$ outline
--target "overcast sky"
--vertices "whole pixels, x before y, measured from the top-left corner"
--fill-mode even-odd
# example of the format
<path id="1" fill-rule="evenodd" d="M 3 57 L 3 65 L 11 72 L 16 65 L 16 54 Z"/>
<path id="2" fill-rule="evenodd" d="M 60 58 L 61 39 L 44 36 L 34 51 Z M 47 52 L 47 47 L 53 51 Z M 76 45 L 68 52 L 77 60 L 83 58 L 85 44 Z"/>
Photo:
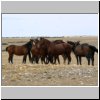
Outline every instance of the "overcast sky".
<path id="1" fill-rule="evenodd" d="M 96 14 L 2 14 L 2 37 L 20 37 L 43 36 L 73 36 L 80 35 L 78 36 L 88 35 L 97 36 L 98 34 L 98 15 Z"/>

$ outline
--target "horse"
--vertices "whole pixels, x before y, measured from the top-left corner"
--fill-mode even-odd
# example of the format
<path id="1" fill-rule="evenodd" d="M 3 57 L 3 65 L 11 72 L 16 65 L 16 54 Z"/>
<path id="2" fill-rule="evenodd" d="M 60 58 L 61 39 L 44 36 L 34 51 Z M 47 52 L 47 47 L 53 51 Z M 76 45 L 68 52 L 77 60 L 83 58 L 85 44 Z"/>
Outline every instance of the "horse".
<path id="1" fill-rule="evenodd" d="M 37 47 L 42 48 L 45 50 L 47 50 L 48 57 L 52 64 L 53 63 L 55 63 L 55 61 L 53 62 L 53 56 L 55 60 L 56 58 L 58 58 L 58 56 L 64 54 L 66 54 L 68 58 L 68 65 L 71 61 L 71 55 L 70 57 L 71 52 L 71 48 L 72 49 L 70 44 L 66 43 L 64 43 L 56 44 L 44 38 L 41 38 L 39 43 L 38 43 Z M 58 63 L 60 63 L 59 58 L 58 61 Z"/>
<path id="2" fill-rule="evenodd" d="M 87 43 L 80 44 L 79 41 L 77 42 L 68 41 L 68 44 L 69 42 L 72 46 L 73 44 L 73 51 L 76 57 L 77 61 L 77 65 L 80 64 L 81 66 L 81 57 L 86 57 L 88 61 L 88 65 L 90 65 L 90 59 L 92 62 L 92 66 L 94 66 L 94 55 L 96 51 L 98 54 L 98 49 L 94 46 L 91 45 Z"/>
<path id="3" fill-rule="evenodd" d="M 37 48 L 35 44 L 33 44 L 31 49 L 32 59 L 32 64 L 33 62 L 33 61 L 38 64 L 40 56 L 42 56 L 40 54 L 40 50 Z"/>
<path id="4" fill-rule="evenodd" d="M 15 55 L 19 56 L 23 56 L 23 63 L 26 63 L 27 54 L 29 56 L 29 60 L 31 63 L 31 56 L 30 51 L 32 47 L 33 41 L 33 39 L 29 39 L 31 40 L 25 44 L 21 46 L 15 45 L 8 45 L 10 46 L 6 47 L 6 51 L 7 51 L 9 55 L 8 61 L 10 64 L 10 61 L 13 65 L 13 56 Z"/>
<path id="5" fill-rule="evenodd" d="M 34 39 L 34 45 L 35 45 L 35 48 L 34 48 L 36 52 L 34 52 L 34 50 L 32 50 L 33 55 L 35 53 L 39 58 L 41 58 L 41 62 L 43 64 L 43 63 L 48 64 L 48 62 L 47 62 L 47 50 L 45 49 L 45 47 L 42 46 L 42 47 L 38 48 L 38 45 L 40 41 L 42 40 L 42 37 L 40 37 L 40 39 Z M 38 52 L 36 53 L 36 52 Z M 34 57 L 33 58 L 34 58 Z"/>

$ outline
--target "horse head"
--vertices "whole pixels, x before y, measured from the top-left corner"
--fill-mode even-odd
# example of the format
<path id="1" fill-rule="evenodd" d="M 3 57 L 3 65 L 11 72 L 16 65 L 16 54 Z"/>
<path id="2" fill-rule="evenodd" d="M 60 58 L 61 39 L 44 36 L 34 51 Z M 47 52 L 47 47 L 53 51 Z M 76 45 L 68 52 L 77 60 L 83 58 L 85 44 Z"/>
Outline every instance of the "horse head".
<path id="1" fill-rule="evenodd" d="M 76 48 L 77 45 L 80 45 L 80 41 L 76 41 L 78 42 L 74 42 Z"/>
<path id="2" fill-rule="evenodd" d="M 32 44 L 33 44 L 34 40 L 32 39 L 31 38 L 29 42 Z"/>

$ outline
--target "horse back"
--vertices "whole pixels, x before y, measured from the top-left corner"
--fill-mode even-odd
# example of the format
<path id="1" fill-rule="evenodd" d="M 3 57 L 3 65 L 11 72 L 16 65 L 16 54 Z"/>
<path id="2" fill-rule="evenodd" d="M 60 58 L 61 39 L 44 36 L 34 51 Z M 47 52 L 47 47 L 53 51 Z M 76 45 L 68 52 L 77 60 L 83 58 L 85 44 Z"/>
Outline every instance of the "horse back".
<path id="1" fill-rule="evenodd" d="M 77 55 L 84 56 L 88 55 L 91 51 L 88 45 L 80 45 L 76 46 L 76 47 L 74 51 L 75 54 Z"/>
<path id="2" fill-rule="evenodd" d="M 23 46 L 15 46 L 15 47 L 14 51 L 16 55 L 23 55 L 28 53 L 29 51 L 27 47 Z"/>
<path id="3" fill-rule="evenodd" d="M 7 47 L 7 50 L 9 54 L 22 55 L 27 54 L 28 53 L 28 49 L 24 46 L 11 45 Z"/>
<path id="4" fill-rule="evenodd" d="M 10 46 L 6 47 L 6 51 L 11 52 L 14 50 L 15 46 L 16 45 L 8 45 Z"/>

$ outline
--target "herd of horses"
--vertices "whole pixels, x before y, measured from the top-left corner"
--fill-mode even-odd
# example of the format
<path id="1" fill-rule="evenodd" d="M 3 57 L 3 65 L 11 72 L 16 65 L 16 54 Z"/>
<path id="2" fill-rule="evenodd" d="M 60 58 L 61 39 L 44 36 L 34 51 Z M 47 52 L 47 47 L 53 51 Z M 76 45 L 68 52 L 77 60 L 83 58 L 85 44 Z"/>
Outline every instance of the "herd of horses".
<path id="1" fill-rule="evenodd" d="M 10 45 L 7 47 L 6 48 L 7 53 L 8 51 L 9 56 L 8 61 L 9 63 L 13 63 L 13 58 L 14 54 L 19 56 L 23 56 L 23 62 L 21 63 L 26 63 L 27 56 L 29 56 L 29 61 L 32 63 L 37 63 L 38 65 L 40 59 L 42 64 L 44 64 L 42 63 L 49 64 L 47 63 L 56 64 L 58 60 L 59 65 L 60 63 L 60 61 L 59 56 L 61 55 L 63 59 L 65 65 L 65 63 L 68 58 L 68 64 L 70 64 L 71 60 L 71 53 L 72 51 L 75 55 L 77 61 L 77 65 L 80 64 L 80 65 L 82 64 L 81 57 L 86 57 L 87 61 L 88 61 L 88 65 L 90 65 L 90 59 L 92 62 L 93 67 L 94 65 L 94 55 L 96 51 L 98 54 L 98 49 L 94 46 L 87 43 L 84 43 L 80 44 L 80 41 L 75 42 L 71 41 L 64 42 L 63 40 L 57 40 L 51 41 L 45 38 L 42 37 L 38 39 L 31 39 L 25 44 L 21 46 L 15 45 Z"/>

